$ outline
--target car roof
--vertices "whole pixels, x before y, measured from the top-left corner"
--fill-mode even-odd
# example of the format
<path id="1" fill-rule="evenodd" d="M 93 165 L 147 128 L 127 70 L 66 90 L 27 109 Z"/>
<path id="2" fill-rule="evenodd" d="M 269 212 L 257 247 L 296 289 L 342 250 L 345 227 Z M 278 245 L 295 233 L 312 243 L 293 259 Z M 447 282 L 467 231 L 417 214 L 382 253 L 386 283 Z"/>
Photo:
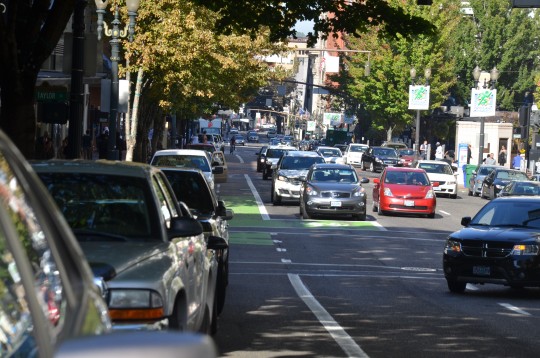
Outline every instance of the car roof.
<path id="1" fill-rule="evenodd" d="M 284 149 L 297 151 L 297 148 L 295 147 L 290 146 L 286 145 L 271 145 L 267 147 L 269 148 L 267 149 Z"/>
<path id="2" fill-rule="evenodd" d="M 439 160 L 419 160 L 418 162 L 419 164 L 424 163 L 425 163 L 442 164 L 451 166 L 450 165 L 448 162 Z"/>
<path id="3" fill-rule="evenodd" d="M 317 153 L 313 151 L 300 151 L 295 149 L 295 150 L 288 151 L 288 152 L 283 155 L 289 156 L 308 157 L 319 157 L 321 156 Z"/>
<path id="4" fill-rule="evenodd" d="M 313 168 L 324 169 L 330 168 L 331 169 L 350 169 L 354 170 L 354 168 L 349 164 L 328 163 L 317 163 L 315 164 L 314 164 Z"/>
<path id="5" fill-rule="evenodd" d="M 70 173 L 74 172 L 81 173 L 96 173 L 110 175 L 119 175 L 131 177 L 147 178 L 151 176 L 152 173 L 160 170 L 159 168 L 145 163 L 104 160 L 68 160 L 52 159 L 54 160 L 31 161 L 30 163 L 36 172 L 47 172 Z"/>
<path id="6" fill-rule="evenodd" d="M 360 143 L 351 143 L 347 145 L 350 146 L 356 146 L 369 147 L 369 145 Z"/>
<path id="7" fill-rule="evenodd" d="M 186 155 L 203 156 L 207 156 L 207 155 L 204 150 L 194 149 L 167 149 L 163 150 L 155 151 L 154 156 L 167 155 Z M 201 144 L 194 144 L 197 145 L 206 145 L 211 146 L 213 145 L 200 143 Z"/>
<path id="8" fill-rule="evenodd" d="M 493 199 L 488 203 L 485 205 L 496 202 L 501 201 L 518 201 L 522 202 L 524 201 L 529 202 L 533 202 L 539 204 L 540 204 L 540 196 L 500 196 L 502 197 L 497 197 Z"/>
<path id="9" fill-rule="evenodd" d="M 387 167 L 386 166 L 385 171 L 390 172 L 388 171 L 397 172 L 425 172 L 425 170 L 421 168 L 407 167 Z"/>

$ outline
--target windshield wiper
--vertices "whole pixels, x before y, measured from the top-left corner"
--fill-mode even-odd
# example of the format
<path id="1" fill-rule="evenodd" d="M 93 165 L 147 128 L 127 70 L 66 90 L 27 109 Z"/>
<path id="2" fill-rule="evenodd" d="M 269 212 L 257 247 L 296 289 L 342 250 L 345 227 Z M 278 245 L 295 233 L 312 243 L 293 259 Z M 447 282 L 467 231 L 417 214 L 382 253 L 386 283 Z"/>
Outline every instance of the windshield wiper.
<path id="1" fill-rule="evenodd" d="M 91 240 L 84 239 L 81 237 L 96 236 L 108 239 L 111 241 L 129 242 L 128 238 L 122 235 L 113 234 L 105 232 L 88 230 L 84 229 L 74 229 L 73 232 L 79 241 L 93 241 Z"/>

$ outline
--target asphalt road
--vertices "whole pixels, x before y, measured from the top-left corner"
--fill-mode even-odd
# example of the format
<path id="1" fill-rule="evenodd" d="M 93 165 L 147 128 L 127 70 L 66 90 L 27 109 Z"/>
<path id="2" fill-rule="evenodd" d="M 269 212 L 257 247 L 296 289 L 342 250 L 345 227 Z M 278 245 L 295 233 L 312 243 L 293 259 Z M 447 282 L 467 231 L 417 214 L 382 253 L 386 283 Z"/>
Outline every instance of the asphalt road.
<path id="1" fill-rule="evenodd" d="M 229 181 L 217 187 L 218 194 L 235 212 L 235 218 L 231 221 L 230 280 L 225 308 L 219 320 L 218 334 L 214 337 L 220 357 L 537 357 L 540 351 L 540 289 L 513 289 L 494 285 L 468 285 L 465 295 L 451 294 L 448 290 L 441 270 L 444 239 L 449 233 L 460 228 L 461 216 L 473 216 L 487 200 L 468 196 L 465 188 L 456 199 L 438 197 L 436 218 L 432 219 L 410 216 L 380 216 L 371 210 L 371 182 L 365 185 L 368 192 L 368 217 L 366 222 L 343 220 L 301 220 L 296 202 L 273 207 L 270 201 L 270 180 L 264 181 L 254 168 L 258 144 L 249 144 L 232 155 L 227 152 Z M 360 171 L 360 175 L 372 178 L 378 174 Z"/>

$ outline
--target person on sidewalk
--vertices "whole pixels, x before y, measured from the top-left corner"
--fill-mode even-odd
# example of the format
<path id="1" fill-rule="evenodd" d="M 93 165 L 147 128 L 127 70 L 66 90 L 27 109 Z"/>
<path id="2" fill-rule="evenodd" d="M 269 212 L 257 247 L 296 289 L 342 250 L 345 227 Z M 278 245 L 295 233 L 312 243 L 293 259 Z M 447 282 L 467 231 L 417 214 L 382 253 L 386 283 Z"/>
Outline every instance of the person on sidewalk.
<path id="1" fill-rule="evenodd" d="M 521 169 L 521 163 L 522 159 L 520 153 L 517 153 L 515 157 L 513 159 L 512 164 L 512 168 L 519 170 Z"/>
<path id="2" fill-rule="evenodd" d="M 444 158 L 443 153 L 443 148 L 440 142 L 437 142 L 436 145 L 435 159 L 438 160 L 442 160 Z"/>
<path id="3" fill-rule="evenodd" d="M 490 153 L 484 160 L 485 164 L 491 165 L 495 165 L 497 164 L 495 159 L 494 157 L 494 153 Z"/>
<path id="4" fill-rule="evenodd" d="M 499 165 L 504 166 L 507 161 L 507 155 L 505 146 L 501 146 L 501 149 L 499 153 L 498 158 Z"/>

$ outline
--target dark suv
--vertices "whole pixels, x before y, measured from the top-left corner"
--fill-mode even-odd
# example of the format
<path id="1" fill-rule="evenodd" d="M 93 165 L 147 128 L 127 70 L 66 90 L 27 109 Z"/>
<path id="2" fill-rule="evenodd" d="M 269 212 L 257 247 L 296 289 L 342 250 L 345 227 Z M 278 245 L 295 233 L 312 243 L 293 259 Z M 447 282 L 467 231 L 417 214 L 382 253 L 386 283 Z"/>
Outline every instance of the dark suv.
<path id="1" fill-rule="evenodd" d="M 271 193 L 271 199 L 274 205 L 279 205 L 283 199 L 299 200 L 300 196 L 301 181 L 299 177 L 305 177 L 310 168 L 314 164 L 325 163 L 324 158 L 317 153 L 310 151 L 288 151 L 281 156 L 273 173 L 273 177 Z"/>
<path id="2" fill-rule="evenodd" d="M 229 242 L 228 221 L 233 218 L 233 214 L 232 210 L 226 208 L 223 201 L 218 200 L 214 192 L 209 186 L 201 170 L 193 168 L 182 168 L 162 167 L 161 169 L 166 176 L 178 200 L 184 202 L 188 207 L 195 218 L 202 224 L 203 230 L 206 240 L 211 236 L 216 236 L 224 239 L 227 243 Z M 217 313 L 221 313 L 225 302 L 226 290 L 228 283 L 228 247 L 221 250 L 217 250 L 218 272 L 216 287 Z"/>
<path id="3" fill-rule="evenodd" d="M 274 146 L 269 146 L 268 150 L 267 150 L 265 158 L 265 162 L 262 169 L 263 175 L 262 173 L 263 180 L 267 180 L 272 174 L 274 168 L 282 155 L 286 152 L 296 150 L 295 147 L 280 145 Z"/>

